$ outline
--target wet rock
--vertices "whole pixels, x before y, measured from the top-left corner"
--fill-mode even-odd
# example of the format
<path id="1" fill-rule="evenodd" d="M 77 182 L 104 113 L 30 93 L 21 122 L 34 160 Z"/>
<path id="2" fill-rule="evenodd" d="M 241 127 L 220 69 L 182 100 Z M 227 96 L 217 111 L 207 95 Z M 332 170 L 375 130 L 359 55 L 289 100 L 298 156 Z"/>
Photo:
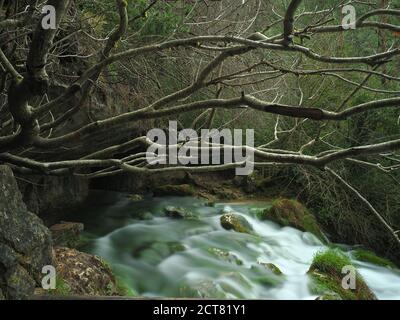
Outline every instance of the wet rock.
<path id="1" fill-rule="evenodd" d="M 139 194 L 132 194 L 134 195 L 130 195 L 129 198 L 134 202 L 142 201 L 143 200 L 143 196 Z"/>
<path id="2" fill-rule="evenodd" d="M 233 230 L 237 232 L 244 233 L 252 233 L 253 228 L 252 227 L 248 221 L 242 216 L 238 214 L 232 213 L 226 213 L 221 216 L 220 221 L 222 227 L 227 230 Z"/>
<path id="3" fill-rule="evenodd" d="M 352 264 L 350 259 L 345 254 L 338 250 L 334 249 L 329 249 L 325 251 L 317 253 L 309 269 L 308 273 L 312 281 L 310 287 L 311 292 L 320 296 L 325 297 L 334 295 L 338 295 L 342 300 L 376 300 L 375 296 L 366 283 L 363 278 Z M 342 272 L 344 267 L 349 268 L 354 268 L 355 276 L 355 284 L 354 288 L 344 288 L 342 284 L 344 277 L 347 273 L 343 274 Z"/>
<path id="4" fill-rule="evenodd" d="M 264 220 L 270 220 L 283 226 L 289 226 L 298 229 L 302 231 L 306 231 L 312 233 L 322 241 L 327 241 L 315 218 L 302 204 L 295 200 L 285 199 L 277 199 L 272 203 L 272 207 L 263 211 L 258 214 L 259 219 Z"/>
<path id="5" fill-rule="evenodd" d="M 164 210 L 165 215 L 168 217 L 175 219 L 197 219 L 198 217 L 192 213 L 183 208 L 179 207 L 167 206 Z"/>
<path id="6" fill-rule="evenodd" d="M 210 253 L 222 260 L 234 264 L 239 265 L 243 265 L 243 261 L 238 258 L 235 254 L 223 249 L 215 248 L 209 248 L 208 251 Z"/>
<path id="7" fill-rule="evenodd" d="M 42 276 L 41 272 L 43 267 L 52 264 L 51 238 L 50 231 L 45 227 L 40 219 L 35 214 L 28 212 L 24 203 L 11 169 L 6 166 L 0 166 L 0 285 L 1 295 L 7 299 L 25 299 L 29 297 L 33 294 L 35 286 L 39 284 Z"/>
<path id="8" fill-rule="evenodd" d="M 99 257 L 77 251 L 78 250 L 63 247 L 59 247 L 54 249 L 54 258 L 57 275 L 57 294 L 72 295 L 110 296 L 117 296 L 123 294 L 111 269 L 106 262 Z"/>
<path id="9" fill-rule="evenodd" d="M 253 265 L 252 264 L 251 269 L 256 275 L 253 280 L 265 286 L 270 287 L 275 287 L 282 284 L 285 280 L 285 278 L 281 275 L 283 274 L 277 274 L 272 271 L 269 267 L 265 267 L 265 266 L 258 263 L 257 265 Z"/>
<path id="10" fill-rule="evenodd" d="M 273 272 L 276 275 L 281 275 L 283 274 L 281 270 L 275 265 L 272 263 L 270 263 L 258 262 L 258 264 Z"/>
<path id="11" fill-rule="evenodd" d="M 154 196 L 160 197 L 165 196 L 194 196 L 196 193 L 194 187 L 188 184 L 183 184 L 179 185 L 166 185 L 158 187 L 156 187 L 153 191 Z"/>
<path id="12" fill-rule="evenodd" d="M 228 298 L 227 295 L 218 283 L 210 280 L 206 280 L 195 284 L 185 284 L 180 287 L 180 296 L 186 298 L 197 298 L 204 299 L 208 298 L 215 299 L 224 299 Z"/>
<path id="13" fill-rule="evenodd" d="M 140 220 L 152 220 L 154 217 L 152 213 L 150 212 L 140 212 L 136 214 L 135 213 L 134 217 Z"/>
<path id="14" fill-rule="evenodd" d="M 51 226 L 50 229 L 52 236 L 54 246 L 60 246 L 72 248 L 77 248 L 80 244 L 80 237 L 81 233 L 84 229 L 84 225 L 82 223 L 70 222 L 61 222 L 61 223 Z"/>

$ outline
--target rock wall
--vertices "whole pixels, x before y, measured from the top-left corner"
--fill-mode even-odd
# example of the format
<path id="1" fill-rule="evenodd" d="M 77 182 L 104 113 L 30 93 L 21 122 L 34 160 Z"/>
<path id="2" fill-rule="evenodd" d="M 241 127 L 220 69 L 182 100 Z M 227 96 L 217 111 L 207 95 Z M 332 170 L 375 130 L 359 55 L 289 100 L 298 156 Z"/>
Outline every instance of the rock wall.
<path id="1" fill-rule="evenodd" d="M 0 278 L 0 299 L 25 299 L 32 295 L 37 284 L 39 284 L 42 275 L 41 272 L 43 266 L 52 264 L 52 258 L 51 237 L 50 232 L 36 215 L 28 211 L 24 203 L 12 170 L 6 166 L 0 166 Z"/>
<path id="2" fill-rule="evenodd" d="M 73 176 L 57 177 L 35 176 L 25 176 L 18 180 L 18 185 L 23 197 L 23 200 L 29 211 L 37 213 L 45 222 L 47 226 L 57 223 L 61 219 L 62 219 L 67 210 L 79 205 L 87 198 L 89 190 L 89 183 L 87 180 L 78 178 Z"/>

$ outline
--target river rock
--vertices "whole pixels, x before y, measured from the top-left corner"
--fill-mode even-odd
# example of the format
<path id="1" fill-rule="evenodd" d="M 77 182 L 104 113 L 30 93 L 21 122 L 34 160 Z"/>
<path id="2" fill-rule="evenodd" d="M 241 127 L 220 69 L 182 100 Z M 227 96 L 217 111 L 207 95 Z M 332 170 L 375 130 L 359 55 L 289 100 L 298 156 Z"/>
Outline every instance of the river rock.
<path id="1" fill-rule="evenodd" d="M 238 266 L 243 265 L 243 261 L 239 259 L 236 255 L 226 250 L 217 248 L 210 248 L 209 247 L 208 252 L 212 254 L 221 260 L 226 261 L 233 264 L 240 265 Z"/>
<path id="2" fill-rule="evenodd" d="M 139 194 L 133 194 L 128 197 L 134 202 L 142 201 L 143 200 L 143 196 Z"/>
<path id="3" fill-rule="evenodd" d="M 192 213 L 181 207 L 167 206 L 164 210 L 166 216 L 175 219 L 197 219 L 198 217 Z"/>
<path id="4" fill-rule="evenodd" d="M 272 263 L 270 263 L 258 262 L 258 264 L 273 272 L 276 275 L 281 275 L 283 274 L 281 270 L 277 266 Z"/>
<path id="5" fill-rule="evenodd" d="M 194 196 L 196 193 L 194 187 L 188 184 L 182 184 L 180 185 L 167 185 L 156 187 L 153 191 L 154 196 L 160 197 L 165 196 Z"/>
<path id="6" fill-rule="evenodd" d="M 43 267 L 52 264 L 52 251 L 50 231 L 45 227 L 40 219 L 34 214 L 27 211 L 12 171 L 8 166 L 0 166 L 0 278 L 0 287 L 1 295 L 6 299 L 25 299 L 29 297 L 33 294 L 35 286 L 39 284 L 43 275 L 41 273 Z"/>
<path id="7" fill-rule="evenodd" d="M 233 213 L 226 213 L 221 216 L 220 221 L 222 227 L 227 230 L 233 230 L 237 232 L 244 233 L 252 233 L 253 228 L 252 227 L 250 223 L 241 215 Z"/>
<path id="8" fill-rule="evenodd" d="M 62 222 L 52 226 L 51 225 L 50 230 L 52 234 L 53 244 L 56 246 L 61 246 L 65 247 L 74 248 L 78 247 L 80 243 L 80 233 L 84 230 L 84 226 L 82 223 L 70 222 Z"/>
<path id="9" fill-rule="evenodd" d="M 57 284 L 56 293 L 63 295 L 80 295 L 103 296 L 117 296 L 122 294 L 115 277 L 111 269 L 107 263 L 99 257 L 68 248 L 63 247 L 59 247 L 54 249 L 54 258 L 57 275 Z"/>
<path id="10" fill-rule="evenodd" d="M 376 300 L 376 297 L 365 282 L 363 278 L 352 264 L 351 260 L 343 253 L 336 249 L 329 249 L 327 250 L 316 254 L 310 267 L 307 273 L 311 278 L 311 283 L 310 288 L 313 293 L 322 297 L 326 297 L 334 295 L 338 295 L 342 300 Z M 348 268 L 354 268 L 355 274 L 355 289 L 350 288 L 348 289 L 343 287 L 342 282 L 346 275 L 352 275 L 349 273 L 342 273 L 344 267 Z"/>
<path id="11" fill-rule="evenodd" d="M 302 204 L 295 200 L 287 199 L 277 199 L 272 203 L 272 207 L 264 210 L 258 213 L 259 219 L 264 220 L 270 220 L 283 226 L 289 226 L 300 230 L 309 232 L 313 234 L 321 240 L 326 242 L 326 238 L 324 235 L 315 218 Z"/>

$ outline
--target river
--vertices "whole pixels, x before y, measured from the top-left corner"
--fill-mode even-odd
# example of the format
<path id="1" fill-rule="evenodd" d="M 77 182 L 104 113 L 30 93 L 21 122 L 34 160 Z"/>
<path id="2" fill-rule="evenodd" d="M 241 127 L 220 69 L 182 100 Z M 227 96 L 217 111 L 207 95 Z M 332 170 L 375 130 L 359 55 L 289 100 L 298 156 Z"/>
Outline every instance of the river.
<path id="1" fill-rule="evenodd" d="M 312 294 L 309 289 L 309 278 L 306 273 L 315 254 L 328 248 L 311 234 L 288 227 L 283 227 L 271 222 L 258 220 L 255 215 L 256 211 L 268 207 L 269 203 L 253 201 L 236 203 L 218 203 L 209 207 L 205 201 L 189 197 L 147 197 L 139 201 L 133 201 L 128 194 L 109 192 L 94 192 L 84 207 L 71 213 L 71 217 L 78 217 L 85 225 L 85 236 L 91 240 L 82 250 L 103 257 L 112 267 L 115 273 L 131 291 L 138 295 L 152 297 L 204 297 L 246 299 L 314 299 L 318 296 Z M 354 264 L 379 299 L 400 299 L 400 271 L 374 265 L 352 259 Z M 235 212 L 245 216 L 254 229 L 255 234 L 245 234 L 223 229 L 219 221 L 222 212 Z M 178 220 L 165 217 L 163 209 L 168 206 L 182 207 L 197 215 L 199 219 Z M 276 275 L 259 263 L 272 263 L 278 267 L 284 275 Z M 341 246 L 351 258 L 352 248 L 345 246 Z"/>

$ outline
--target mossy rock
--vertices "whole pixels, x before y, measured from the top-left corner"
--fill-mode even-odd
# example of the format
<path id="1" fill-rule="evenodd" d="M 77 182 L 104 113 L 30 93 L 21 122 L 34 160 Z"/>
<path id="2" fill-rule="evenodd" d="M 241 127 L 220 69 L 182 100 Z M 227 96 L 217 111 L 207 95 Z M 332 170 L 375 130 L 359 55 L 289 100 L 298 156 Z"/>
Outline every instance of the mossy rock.
<path id="1" fill-rule="evenodd" d="M 275 287 L 282 284 L 285 280 L 285 278 L 282 274 L 278 274 L 276 273 L 268 267 L 262 264 L 258 263 L 257 265 L 252 265 L 251 268 L 250 268 L 255 275 L 252 280 L 267 287 Z"/>
<path id="2" fill-rule="evenodd" d="M 236 255 L 232 253 L 227 250 L 222 249 L 218 248 L 210 248 L 209 247 L 208 252 L 212 254 L 221 260 L 226 261 L 230 263 L 238 265 L 238 266 L 243 265 L 243 261 L 239 259 Z"/>
<path id="3" fill-rule="evenodd" d="M 168 206 L 165 209 L 164 207 L 164 212 L 167 217 L 174 219 L 198 219 L 198 216 L 189 211 L 184 208 L 180 207 Z"/>
<path id="4" fill-rule="evenodd" d="M 133 194 L 128 197 L 134 202 L 142 201 L 143 200 L 143 196 L 139 194 Z"/>
<path id="5" fill-rule="evenodd" d="M 379 266 L 392 268 L 394 269 L 398 267 L 391 261 L 385 258 L 377 256 L 374 252 L 367 250 L 362 249 L 358 249 L 352 253 L 352 256 L 357 260 L 374 264 Z"/>
<path id="6" fill-rule="evenodd" d="M 376 300 L 376 297 L 365 282 L 362 276 L 356 271 L 355 278 L 355 289 L 345 289 L 342 285 L 342 281 L 347 274 L 342 272 L 344 267 L 352 267 L 356 270 L 352 264 L 350 259 L 341 251 L 333 249 L 329 249 L 325 251 L 317 253 L 315 256 L 308 272 L 312 280 L 310 288 L 313 293 L 322 296 L 328 296 L 334 294 L 338 295 L 342 300 Z"/>
<path id="7" fill-rule="evenodd" d="M 282 271 L 277 266 L 272 263 L 270 263 L 258 262 L 258 264 L 273 272 L 276 275 L 283 275 Z"/>
<path id="8" fill-rule="evenodd" d="M 195 196 L 196 192 L 195 188 L 191 185 L 187 184 L 184 184 L 180 185 L 167 185 L 156 187 L 153 191 L 154 196 L 160 197 L 165 196 Z"/>
<path id="9" fill-rule="evenodd" d="M 262 220 L 270 220 L 283 226 L 289 226 L 300 230 L 309 232 L 313 234 L 321 240 L 325 242 L 326 238 L 320 228 L 315 218 L 302 204 L 295 200 L 287 199 L 276 199 L 272 204 L 271 208 L 263 210 L 257 214 L 258 218 Z"/>
<path id="10" fill-rule="evenodd" d="M 253 229 L 250 223 L 241 215 L 233 213 L 226 213 L 221 216 L 220 221 L 222 227 L 227 230 L 233 230 L 240 233 L 247 233 L 252 234 Z"/>
<path id="11" fill-rule="evenodd" d="M 58 247 L 54 249 L 54 260 L 57 273 L 56 284 L 56 288 L 54 292 L 49 292 L 50 294 L 67 295 L 79 295 L 102 296 L 114 296 L 125 295 L 125 292 L 120 292 L 120 287 L 117 283 L 115 276 L 108 263 L 100 257 L 81 252 L 74 249 Z"/>
<path id="12" fill-rule="evenodd" d="M 218 283 L 210 280 L 205 280 L 198 283 L 190 285 L 186 284 L 179 286 L 180 296 L 186 298 L 197 298 L 204 299 L 208 298 L 215 299 L 224 299 L 228 298 L 227 295 Z"/>

